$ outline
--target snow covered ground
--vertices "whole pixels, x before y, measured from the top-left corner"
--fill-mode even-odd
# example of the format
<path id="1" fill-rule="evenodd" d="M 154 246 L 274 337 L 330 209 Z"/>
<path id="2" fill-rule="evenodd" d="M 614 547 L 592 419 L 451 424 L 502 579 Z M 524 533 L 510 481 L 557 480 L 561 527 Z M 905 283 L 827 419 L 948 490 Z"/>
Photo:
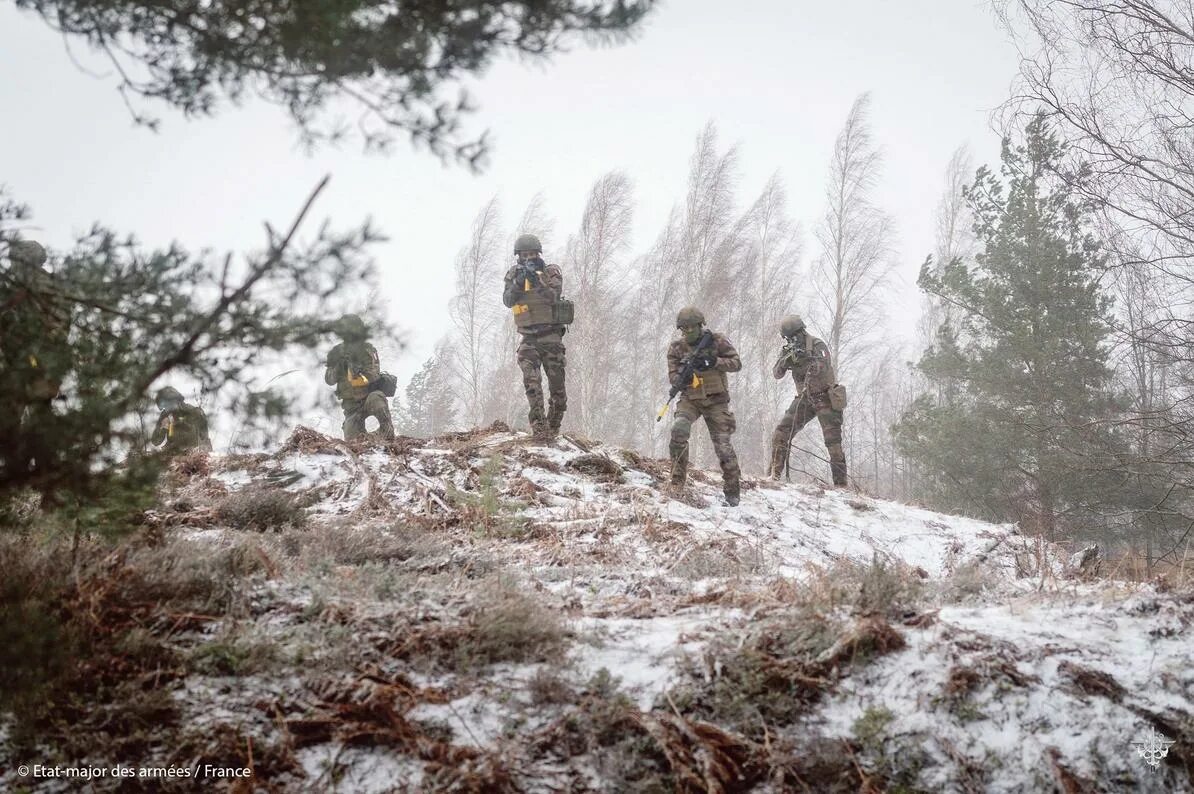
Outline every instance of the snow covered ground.
<path id="1" fill-rule="evenodd" d="M 1021 536 L 1011 525 L 995 525 L 816 486 L 745 480 L 740 507 L 723 506 L 717 473 L 698 472 L 684 495 L 663 495 L 664 464 L 574 438 L 534 445 L 525 435 L 498 428 L 423 442 L 404 438 L 385 447 L 352 446 L 301 428 L 277 455 L 212 460 L 212 475 L 181 489 L 227 495 L 273 488 L 292 494 L 308 515 L 305 527 L 265 535 L 181 518 L 171 531 L 199 555 L 247 543 L 270 564 L 252 594 L 251 619 L 212 624 L 192 640 L 268 644 L 276 664 L 248 675 L 195 674 L 177 684 L 176 696 L 196 725 L 236 724 L 288 749 L 290 759 L 267 783 L 279 790 L 409 791 L 710 790 L 743 791 L 819 790 L 994 791 L 1194 791 L 1194 665 L 1190 664 L 1194 595 L 1072 577 L 1067 550 Z M 885 639 L 867 653 L 816 646 L 807 658 L 769 656 L 764 661 L 814 690 L 787 722 L 763 725 L 708 718 L 740 708 L 717 703 L 718 679 L 767 642 L 758 627 L 812 612 L 842 630 L 884 622 Z M 810 768 L 810 737 L 844 749 L 850 759 L 829 771 Z M 1137 751 L 1151 730 L 1175 743 L 1154 767 Z M 783 742 L 805 754 L 804 761 L 775 761 Z M 799 694 L 780 689 L 767 696 L 777 702 Z"/>

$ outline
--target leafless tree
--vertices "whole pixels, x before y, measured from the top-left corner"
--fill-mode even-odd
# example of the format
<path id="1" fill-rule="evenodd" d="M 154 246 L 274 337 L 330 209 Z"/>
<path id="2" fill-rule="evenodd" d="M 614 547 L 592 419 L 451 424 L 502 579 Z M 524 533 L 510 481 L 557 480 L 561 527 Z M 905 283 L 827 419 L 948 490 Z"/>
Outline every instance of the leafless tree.
<path id="1" fill-rule="evenodd" d="M 624 359 L 618 354 L 633 352 L 624 348 L 620 339 L 617 309 L 631 291 L 625 267 L 633 212 L 632 184 L 624 173 L 610 172 L 599 179 L 591 190 L 577 234 L 570 238 L 567 248 L 565 276 L 570 284 L 568 294 L 576 305 L 576 320 L 568 332 L 570 369 L 580 377 L 571 378 L 568 423 L 590 436 L 607 438 L 612 430 L 609 420 L 612 413 L 619 412 L 619 403 L 611 398 L 615 370 Z"/>
<path id="2" fill-rule="evenodd" d="M 457 286 L 450 310 L 455 329 L 453 363 L 463 401 L 463 421 L 467 424 L 481 424 L 484 420 L 486 388 L 494 365 L 492 325 L 499 319 L 501 280 L 500 266 L 496 247 L 499 239 L 500 215 L 499 201 L 496 195 L 484 205 L 474 220 L 468 243 L 457 256 L 455 264 Z"/>
<path id="3" fill-rule="evenodd" d="M 815 233 L 822 251 L 814 263 L 811 276 L 816 318 L 839 370 L 849 370 L 851 356 L 861 352 L 868 342 L 868 337 L 881 323 L 880 299 L 882 286 L 886 283 L 895 263 L 893 248 L 894 227 L 891 217 L 873 204 L 872 192 L 881 170 L 882 158 L 872 139 L 868 119 L 869 95 L 863 94 L 855 101 L 835 144 L 826 193 L 828 207 Z"/>

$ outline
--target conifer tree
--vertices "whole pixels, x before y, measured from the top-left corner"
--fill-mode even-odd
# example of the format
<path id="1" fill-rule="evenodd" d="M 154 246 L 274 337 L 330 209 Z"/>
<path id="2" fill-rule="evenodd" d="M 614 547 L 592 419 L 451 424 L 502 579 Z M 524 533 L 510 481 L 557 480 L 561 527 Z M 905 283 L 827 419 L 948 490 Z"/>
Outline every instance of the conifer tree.
<path id="1" fill-rule="evenodd" d="M 1097 279 L 1105 258 L 1088 228 L 1090 206 L 1079 200 L 1073 186 L 1083 173 L 1067 171 L 1065 149 L 1040 115 L 1029 122 L 1021 143 L 1003 142 L 1001 177 L 982 167 L 965 195 L 975 217 L 975 230 L 982 248 L 971 263 L 957 258 L 938 271 L 929 258 L 921 269 L 920 287 L 955 308 L 956 323 L 945 323 L 918 365 L 930 380 L 954 383 L 956 399 L 947 403 L 930 394 L 918 399 L 904 414 L 897 426 L 897 440 L 905 453 L 922 465 L 935 484 L 931 498 L 941 507 L 978 513 L 993 519 L 1016 518 L 1051 536 L 1068 517 L 1099 511 L 1100 503 L 1114 497 L 1116 440 L 1102 423 L 1113 414 L 1107 349 L 1109 300 Z"/>

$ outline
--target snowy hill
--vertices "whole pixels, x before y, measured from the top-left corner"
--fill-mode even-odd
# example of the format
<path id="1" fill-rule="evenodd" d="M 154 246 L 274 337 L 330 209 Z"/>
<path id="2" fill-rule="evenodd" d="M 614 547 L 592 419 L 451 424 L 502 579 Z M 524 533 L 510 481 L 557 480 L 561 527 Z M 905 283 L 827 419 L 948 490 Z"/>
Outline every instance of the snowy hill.
<path id="1" fill-rule="evenodd" d="M 277 454 L 181 460 L 164 507 L 149 518 L 168 550 L 233 569 L 250 583 L 236 609 L 198 619 L 170 635 L 195 663 L 170 689 L 187 727 L 209 738 L 192 757 L 242 759 L 248 741 L 256 781 L 275 790 L 412 791 L 1194 791 L 1194 665 L 1190 665 L 1194 595 L 1077 577 L 1063 551 L 997 526 L 839 491 L 745 479 L 739 508 L 721 506 L 719 478 L 701 472 L 680 500 L 662 495 L 667 463 L 571 438 L 543 446 L 497 425 L 489 430 L 377 446 L 346 444 L 301 427 Z M 1175 742 L 1155 768 L 1137 750 L 1152 730 Z"/>

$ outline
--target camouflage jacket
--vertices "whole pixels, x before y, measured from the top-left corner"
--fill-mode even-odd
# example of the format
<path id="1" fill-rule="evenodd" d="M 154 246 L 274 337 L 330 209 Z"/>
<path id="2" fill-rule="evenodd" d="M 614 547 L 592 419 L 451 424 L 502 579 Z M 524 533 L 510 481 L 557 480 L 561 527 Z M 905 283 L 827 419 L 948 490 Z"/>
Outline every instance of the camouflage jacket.
<path id="1" fill-rule="evenodd" d="M 563 275 L 557 264 L 544 264 L 540 258 L 531 262 L 537 277 L 534 284 L 516 277 L 520 268 L 516 266 L 509 269 L 504 278 L 503 304 L 515 311 L 515 319 L 518 331 L 524 334 L 537 334 L 564 329 L 564 325 L 533 321 L 542 318 L 550 318 L 550 307 L 563 296 Z"/>
<path id="2" fill-rule="evenodd" d="M 57 396 L 61 382 L 70 366 L 69 332 L 71 320 L 69 304 L 56 294 L 54 277 L 42 270 L 16 269 L 9 268 L 0 279 L 0 365 L 13 380 L 14 395 L 19 399 L 22 391 L 26 400 L 47 400 Z"/>
<path id="3" fill-rule="evenodd" d="M 728 380 L 726 373 L 739 371 L 742 367 L 739 355 L 727 338 L 720 333 L 713 333 L 713 350 L 718 358 L 714 368 L 703 372 L 697 372 L 694 379 L 684 386 L 683 397 L 687 399 L 703 399 L 724 393 L 728 399 Z M 673 341 L 667 350 L 668 382 L 674 385 L 683 365 L 683 359 L 691 353 L 694 347 L 681 338 Z"/>
<path id="4" fill-rule="evenodd" d="M 773 376 L 777 379 L 783 378 L 785 374 L 790 371 L 797 388 L 797 394 L 824 392 L 836 383 L 836 378 L 828 347 L 824 341 L 806 333 L 804 337 L 804 346 L 805 354 L 796 360 L 786 353 L 781 353 L 773 368 Z"/>
<path id="5" fill-rule="evenodd" d="M 330 350 L 327 356 L 325 372 L 325 383 L 336 386 L 337 397 L 345 402 L 363 401 L 376 388 L 381 374 L 378 354 L 373 345 L 364 341 L 346 341 L 338 344 Z"/>
<path id="6" fill-rule="evenodd" d="M 184 403 L 179 407 L 161 412 L 155 429 L 150 440 L 153 445 L 160 445 L 165 441 L 165 450 L 172 452 L 180 452 L 195 449 L 210 451 L 212 447 L 209 436 L 207 416 L 199 407 Z"/>

